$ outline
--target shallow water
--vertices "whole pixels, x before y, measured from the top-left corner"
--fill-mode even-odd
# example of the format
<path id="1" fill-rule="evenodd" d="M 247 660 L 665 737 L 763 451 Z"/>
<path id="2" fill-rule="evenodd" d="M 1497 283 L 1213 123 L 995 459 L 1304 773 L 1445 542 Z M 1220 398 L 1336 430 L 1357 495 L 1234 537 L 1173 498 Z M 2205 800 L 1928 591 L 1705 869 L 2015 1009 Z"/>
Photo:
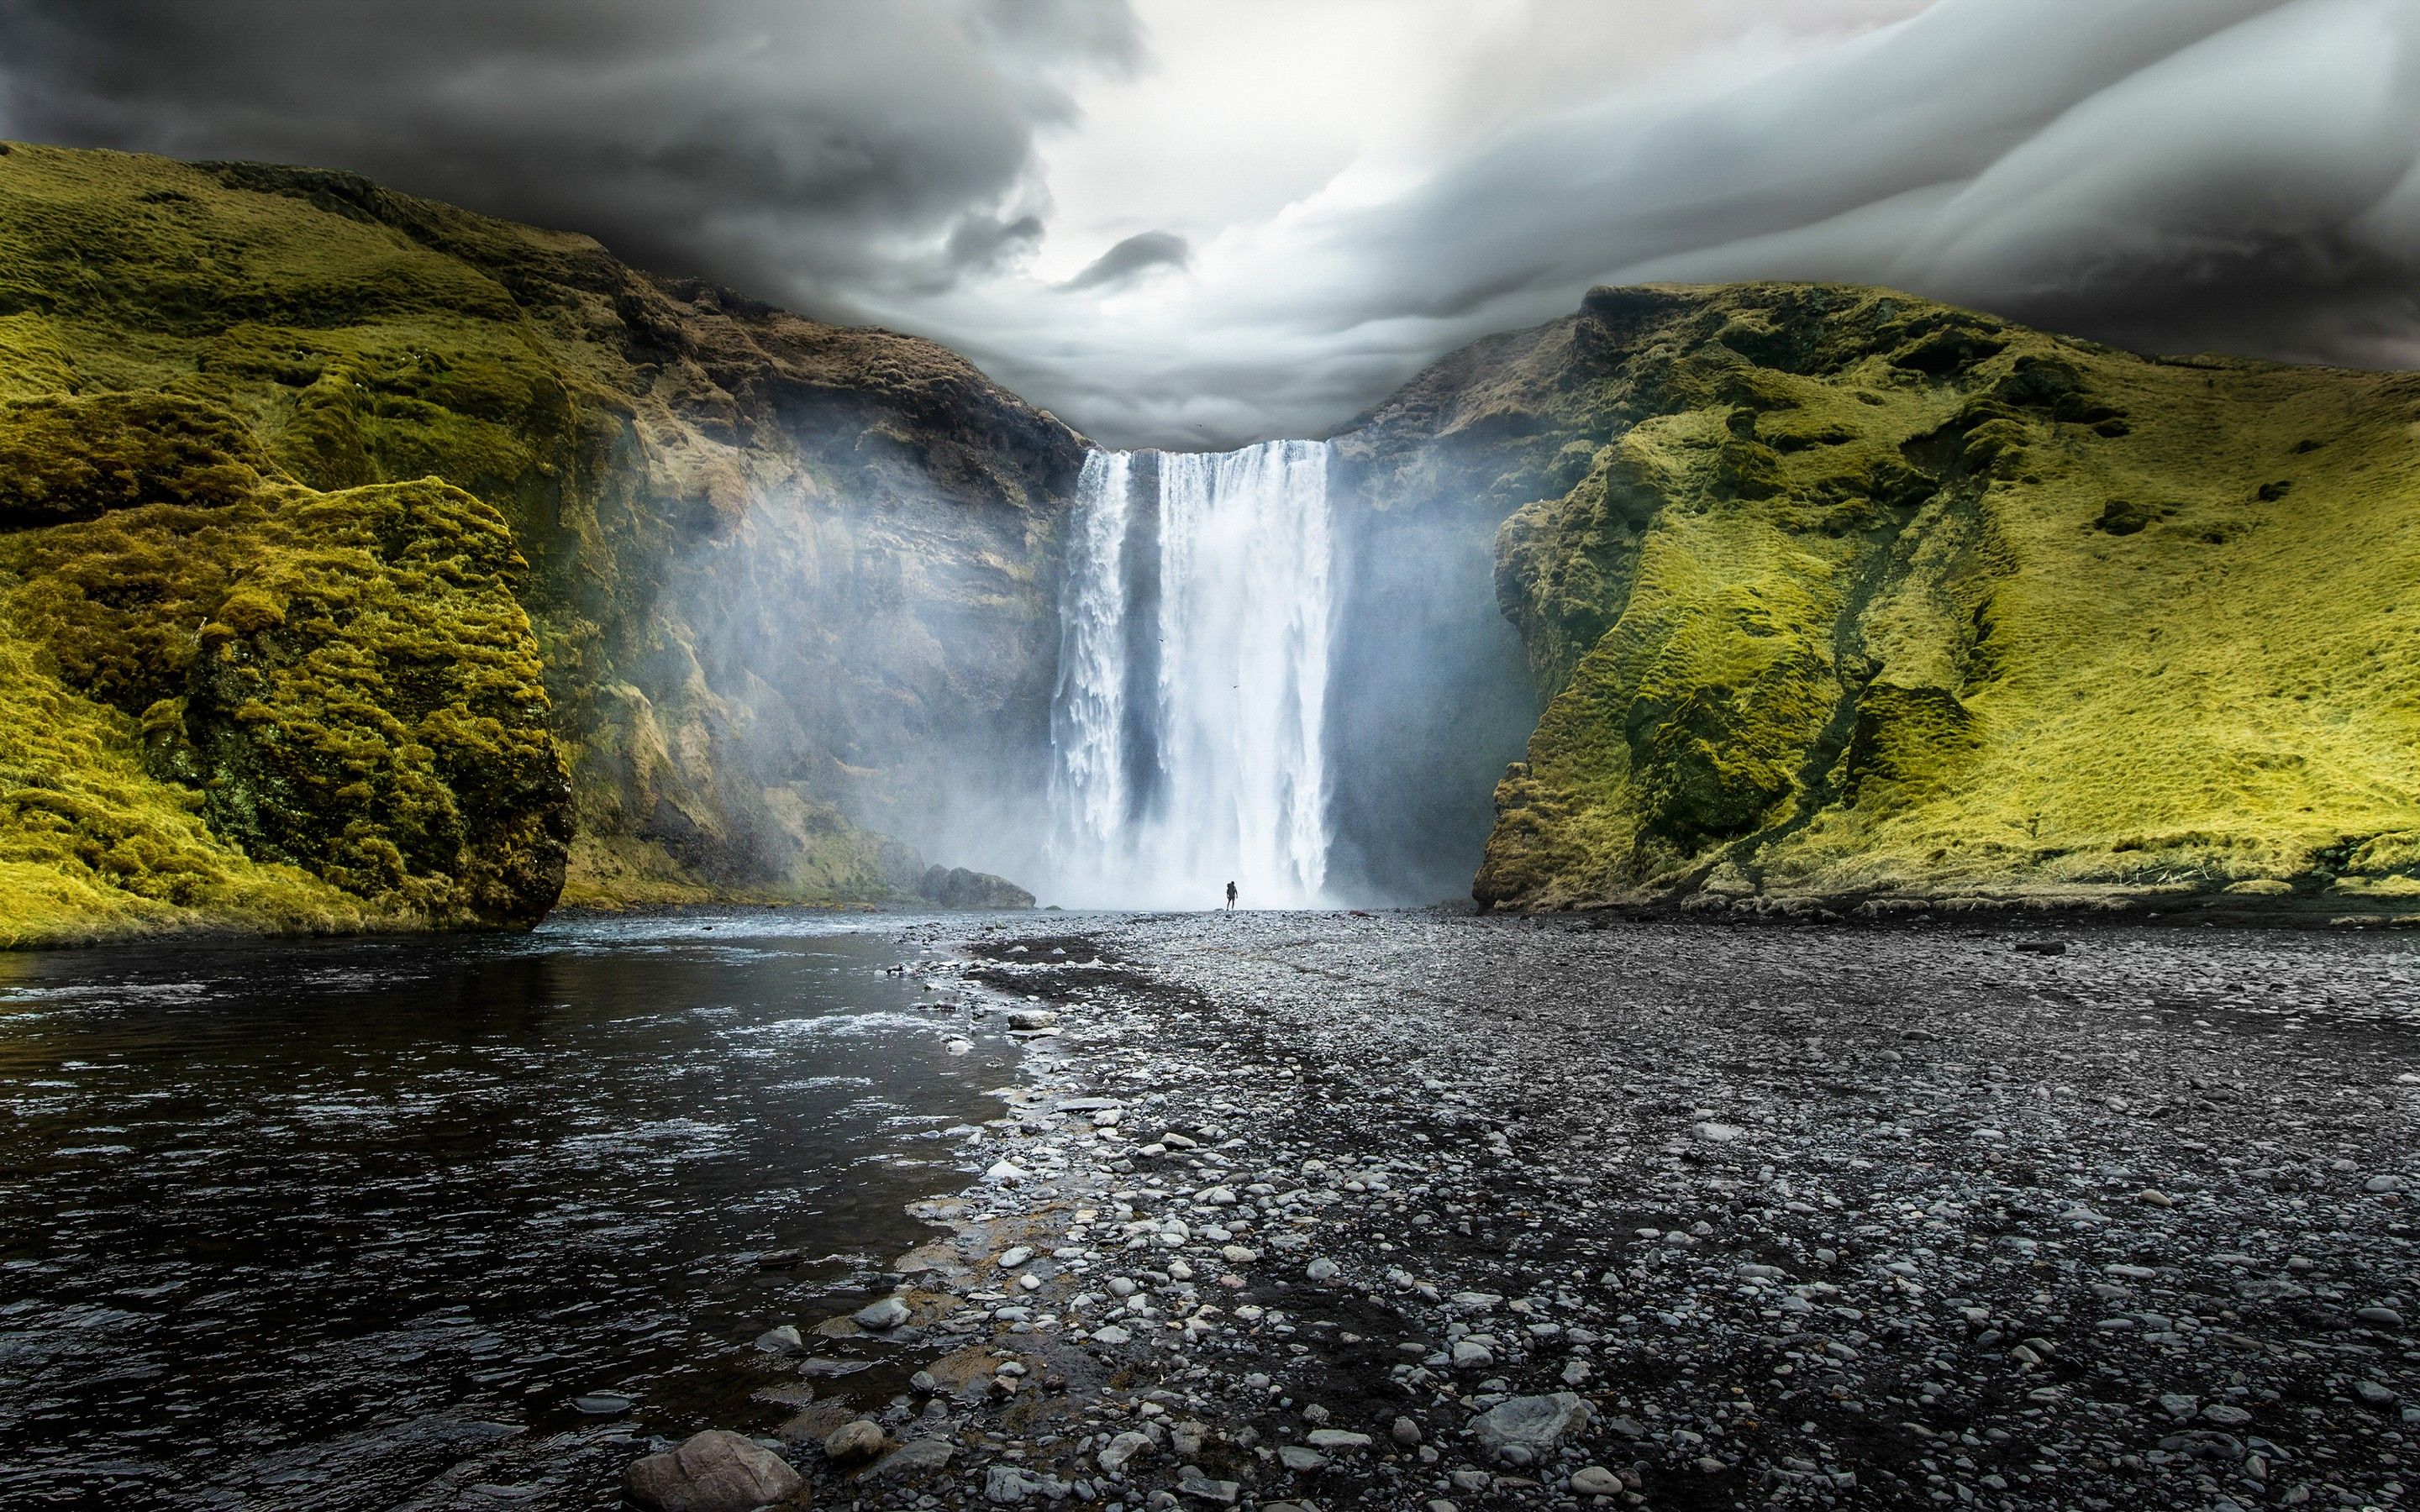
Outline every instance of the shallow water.
<path id="1" fill-rule="evenodd" d="M 599 1443 L 616 1434 L 761 1423 L 748 1393 L 786 1369 L 749 1342 L 776 1322 L 813 1323 L 878 1281 L 882 1263 L 926 1234 L 901 1205 L 962 1184 L 955 1131 L 996 1115 L 1014 1049 L 994 1036 L 954 1057 L 916 980 L 882 974 L 903 952 L 898 928 L 762 912 L 552 923 L 526 938 L 192 945 L 0 955 L 0 1504 L 244 1507 L 586 1504 L 627 1450 Z M 822 1261 L 781 1272 L 758 1269 L 756 1253 L 797 1246 Z M 629 1412 L 582 1412 L 580 1396 L 629 1397 Z"/>

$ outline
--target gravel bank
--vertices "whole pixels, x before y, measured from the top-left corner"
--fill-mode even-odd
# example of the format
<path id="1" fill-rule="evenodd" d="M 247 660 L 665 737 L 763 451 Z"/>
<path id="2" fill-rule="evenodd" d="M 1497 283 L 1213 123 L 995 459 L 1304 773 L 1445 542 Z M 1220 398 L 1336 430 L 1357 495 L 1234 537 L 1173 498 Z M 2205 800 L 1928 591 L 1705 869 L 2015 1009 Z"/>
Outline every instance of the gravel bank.
<path id="1" fill-rule="evenodd" d="M 787 1439 L 822 1507 L 1490 1507 L 1920 1505 L 2109 1508 L 2398 1505 L 2420 1418 L 2420 1286 L 2410 1193 L 2420 1189 L 2420 958 L 2410 936 L 2145 927 L 1850 928 L 1470 918 L 1430 914 L 1197 916 L 994 926 L 959 947 L 934 933 L 921 961 L 939 1014 L 1045 1013 L 1009 1112 L 970 1141 L 985 1184 L 922 1208 L 943 1235 L 902 1259 L 898 1300 L 810 1335 Z M 877 1393 L 830 1373 L 877 1361 Z"/>

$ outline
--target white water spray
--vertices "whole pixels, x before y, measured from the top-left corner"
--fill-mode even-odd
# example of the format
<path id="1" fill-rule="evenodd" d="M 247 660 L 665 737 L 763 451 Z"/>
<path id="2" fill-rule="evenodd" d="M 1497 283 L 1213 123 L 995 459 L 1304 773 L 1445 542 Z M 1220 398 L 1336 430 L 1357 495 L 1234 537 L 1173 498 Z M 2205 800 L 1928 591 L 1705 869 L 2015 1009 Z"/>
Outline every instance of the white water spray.
<path id="1" fill-rule="evenodd" d="M 1053 716 L 1053 892 L 1069 903 L 1209 907 L 1234 880 L 1247 906 L 1305 906 L 1320 900 L 1329 844 L 1324 730 L 1331 627 L 1331 562 L 1325 443 L 1275 440 L 1233 453 L 1158 455 L 1156 501 L 1137 508 L 1131 454 L 1094 454 L 1081 472 L 1063 595 L 1061 677 Z"/>

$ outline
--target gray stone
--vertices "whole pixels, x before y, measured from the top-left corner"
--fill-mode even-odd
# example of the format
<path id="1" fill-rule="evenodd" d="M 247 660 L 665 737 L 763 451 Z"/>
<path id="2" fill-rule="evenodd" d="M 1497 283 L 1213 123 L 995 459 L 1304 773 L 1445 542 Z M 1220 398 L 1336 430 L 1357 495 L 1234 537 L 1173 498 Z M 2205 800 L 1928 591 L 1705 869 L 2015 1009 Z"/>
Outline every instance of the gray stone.
<path id="1" fill-rule="evenodd" d="M 1422 1433 L 1419 1424 L 1409 1417 L 1399 1415 L 1394 1419 L 1389 1431 L 1389 1438 L 1397 1444 L 1405 1447 L 1415 1447 L 1422 1442 Z"/>
<path id="2" fill-rule="evenodd" d="M 847 1463 L 873 1458 L 880 1453 L 884 1445 L 884 1435 L 880 1427 L 872 1421 L 861 1418 L 841 1426 L 826 1438 L 823 1444 L 825 1454 L 835 1462 Z"/>
<path id="3" fill-rule="evenodd" d="M 1296 1473 L 1313 1473 L 1326 1467 L 1328 1462 L 1327 1457 L 1310 1447 L 1293 1444 L 1280 1445 L 1278 1451 L 1280 1460 L 1286 1469 Z"/>
<path id="4" fill-rule="evenodd" d="M 1024 1503 L 1036 1489 L 1017 1468 L 1006 1465 L 994 1465 L 987 1471 L 985 1487 L 985 1496 L 987 1501 L 999 1504 L 1013 1504 Z"/>
<path id="5" fill-rule="evenodd" d="M 911 1315 L 908 1305 L 896 1296 L 879 1300 L 858 1310 L 852 1317 L 861 1327 L 876 1332 L 887 1332 L 908 1322 Z"/>
<path id="6" fill-rule="evenodd" d="M 862 1479 L 908 1479 L 946 1469 L 955 1454 L 955 1446 L 946 1440 L 939 1438 L 913 1439 L 863 1473 Z"/>
<path id="7" fill-rule="evenodd" d="M 800 1367 L 801 1373 L 814 1379 L 836 1379 L 851 1375 L 872 1368 L 872 1362 L 845 1360 L 818 1356 L 808 1359 Z"/>
<path id="8" fill-rule="evenodd" d="M 795 1354 L 803 1352 L 805 1347 L 801 1334 L 795 1325 L 783 1324 L 761 1334 L 754 1341 L 755 1348 L 768 1352 L 783 1354 Z"/>
<path id="9" fill-rule="evenodd" d="M 673 1449 L 640 1458 L 628 1466 L 623 1486 L 629 1500 L 650 1512 L 750 1512 L 791 1498 L 806 1484 L 785 1461 L 741 1434 L 719 1429 L 698 1433 Z"/>
<path id="10" fill-rule="evenodd" d="M 1517 1448 L 1537 1458 L 1551 1455 L 1566 1435 L 1586 1426 L 1591 1412 L 1587 1401 L 1575 1394 L 1565 1392 L 1541 1396 L 1515 1396 L 1495 1405 L 1472 1420 L 1471 1430 L 1485 1447 L 1500 1456 Z"/>
<path id="11" fill-rule="evenodd" d="M 1573 1473 L 1570 1479 L 1570 1489 L 1576 1494 L 1599 1496 L 1610 1496 L 1619 1493 L 1623 1488 L 1619 1476 L 1602 1466 L 1589 1465 Z"/>
<path id="12" fill-rule="evenodd" d="M 1095 1457 L 1101 1471 L 1113 1475 L 1123 1473 L 1126 1466 L 1139 1456 L 1148 1453 L 1153 1447 L 1153 1441 L 1142 1432 L 1127 1431 L 1117 1434 Z"/>
<path id="13" fill-rule="evenodd" d="M 2384 1409 L 2394 1406 L 2398 1399 L 2398 1394 L 2381 1383 L 2368 1381 L 2356 1381 L 2353 1388 L 2356 1396 L 2364 1405 L 2376 1409 Z"/>

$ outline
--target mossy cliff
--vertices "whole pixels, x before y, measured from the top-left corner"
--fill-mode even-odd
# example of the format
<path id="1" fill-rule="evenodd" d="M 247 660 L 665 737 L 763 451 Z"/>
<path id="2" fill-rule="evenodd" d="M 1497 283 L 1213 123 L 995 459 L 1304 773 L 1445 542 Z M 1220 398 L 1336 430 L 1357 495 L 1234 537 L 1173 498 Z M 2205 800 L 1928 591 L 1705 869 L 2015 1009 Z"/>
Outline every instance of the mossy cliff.
<path id="1" fill-rule="evenodd" d="M 318 928 L 526 923 L 563 896 L 596 903 L 720 897 L 872 902 L 913 886 L 923 862 L 877 829 L 910 830 L 935 788 L 963 793 L 1040 738 L 1056 638 L 1045 563 L 1081 442 L 943 349 L 908 336 L 821 326 L 703 285 L 648 278 L 583 238 L 499 223 L 334 173 L 7 145 L 0 156 L 0 944 L 93 936 L 157 925 Z"/>
<path id="2" fill-rule="evenodd" d="M 2194 892 L 2243 901 L 2296 896 L 2333 910 L 2410 911 L 2420 875 L 2420 377 L 2300 368 L 2221 359 L 2149 360 L 1888 291 L 1811 285 L 1598 289 L 1575 317 L 1468 347 L 1424 374 L 1341 441 L 1372 504 L 1449 507 L 1496 520 L 1497 601 L 1521 633 L 1543 709 L 1527 754 L 1503 779 L 1476 896 L 1487 904 L 1551 908 L 1683 898 L 1763 909 L 2138 902 Z"/>

